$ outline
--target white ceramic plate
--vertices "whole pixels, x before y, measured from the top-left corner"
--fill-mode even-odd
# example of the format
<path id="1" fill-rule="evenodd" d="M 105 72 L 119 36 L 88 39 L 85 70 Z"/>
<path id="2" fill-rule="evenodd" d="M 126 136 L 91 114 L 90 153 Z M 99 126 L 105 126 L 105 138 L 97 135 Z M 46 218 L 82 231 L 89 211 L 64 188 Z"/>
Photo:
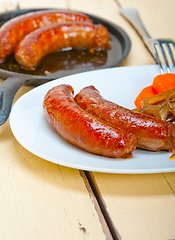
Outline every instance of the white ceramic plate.
<path id="1" fill-rule="evenodd" d="M 134 102 L 135 98 L 142 88 L 151 84 L 153 79 L 159 72 L 158 66 L 152 66 L 121 67 L 87 72 L 64 77 L 47 83 L 35 88 L 24 95 L 14 104 L 10 116 L 10 125 L 13 133 L 18 142 L 25 148 L 32 153 L 44 159 L 54 163 L 69 167 L 74 168 L 99 172 L 114 173 L 150 173 L 171 172 L 175 171 L 175 160 L 170 160 L 171 153 L 166 152 L 164 151 L 155 153 L 144 150 L 136 149 L 134 152 L 134 157 L 131 159 L 113 159 L 95 155 L 80 149 L 68 143 L 52 129 L 45 119 L 42 107 L 43 99 L 48 90 L 54 86 L 61 84 L 68 84 L 72 85 L 75 91 L 75 95 L 82 88 L 86 86 L 93 85 L 98 89 L 103 97 L 118 104 L 131 109 L 135 107 Z"/>

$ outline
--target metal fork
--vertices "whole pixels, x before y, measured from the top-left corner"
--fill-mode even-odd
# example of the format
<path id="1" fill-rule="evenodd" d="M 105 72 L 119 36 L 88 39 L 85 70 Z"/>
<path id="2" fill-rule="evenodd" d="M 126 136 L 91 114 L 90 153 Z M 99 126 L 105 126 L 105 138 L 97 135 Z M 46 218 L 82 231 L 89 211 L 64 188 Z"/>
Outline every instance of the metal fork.
<path id="1" fill-rule="evenodd" d="M 175 43 L 173 40 L 169 39 L 152 39 L 146 30 L 142 22 L 136 9 L 132 9 L 122 8 L 120 10 L 121 15 L 125 17 L 134 27 L 139 34 L 157 62 L 160 67 L 160 70 L 161 74 L 168 73 L 175 73 L 175 53 L 172 51 L 175 51 Z"/>

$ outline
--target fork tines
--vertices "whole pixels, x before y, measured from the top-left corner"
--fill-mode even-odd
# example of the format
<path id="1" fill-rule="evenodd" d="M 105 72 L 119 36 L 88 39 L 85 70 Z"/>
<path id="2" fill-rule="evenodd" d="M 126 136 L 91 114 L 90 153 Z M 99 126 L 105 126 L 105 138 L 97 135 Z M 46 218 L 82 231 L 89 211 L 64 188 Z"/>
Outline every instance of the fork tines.
<path id="1" fill-rule="evenodd" d="M 173 40 L 169 39 L 150 39 L 148 40 L 150 44 L 151 45 L 158 63 L 160 67 L 160 70 L 162 74 L 167 73 L 175 73 L 175 43 Z"/>

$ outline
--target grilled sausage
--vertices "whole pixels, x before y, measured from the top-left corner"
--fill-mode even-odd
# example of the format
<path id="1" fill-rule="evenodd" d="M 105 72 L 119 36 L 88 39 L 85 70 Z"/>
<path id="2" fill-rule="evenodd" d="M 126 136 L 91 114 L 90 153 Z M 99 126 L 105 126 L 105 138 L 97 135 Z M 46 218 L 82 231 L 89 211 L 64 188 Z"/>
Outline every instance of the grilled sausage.
<path id="1" fill-rule="evenodd" d="M 44 56 L 54 51 L 61 50 L 59 49 L 70 47 L 74 48 L 83 47 L 90 49 L 107 49 L 108 47 L 109 35 L 108 31 L 105 27 L 100 24 L 96 25 L 85 23 L 73 22 L 75 23 L 54 24 L 38 29 L 31 33 L 26 36 L 17 46 L 15 52 L 15 58 L 18 63 L 25 68 L 29 70 L 35 69 L 35 67 L 41 59 Z"/>
<path id="2" fill-rule="evenodd" d="M 115 128 L 111 126 L 105 122 L 99 119 L 88 113 L 79 107 L 74 100 L 73 96 L 74 92 L 73 88 L 69 85 L 62 84 L 53 88 L 49 90 L 44 99 L 43 104 L 44 112 L 47 120 L 52 127 L 54 129 L 65 139 L 72 144 L 85 150 L 92 153 L 102 155 L 108 157 L 112 157 L 117 158 L 121 157 L 126 158 L 132 157 L 132 153 L 136 147 L 137 142 L 136 138 L 133 134 L 127 133 L 123 130 L 119 128 Z"/>
<path id="3" fill-rule="evenodd" d="M 42 11 L 37 11 L 22 15 L 14 18 L 8 21 L 4 24 L 2 26 L 0 29 L 0 62 L 4 61 L 5 57 L 13 52 L 18 42 L 26 35 L 38 28 L 55 23 L 71 22 L 76 21 L 81 21 L 79 22 L 85 21 L 92 22 L 88 16 L 79 13 L 73 12 L 53 10 L 46 10 Z"/>
<path id="4" fill-rule="evenodd" d="M 163 150 L 173 151 L 175 148 L 175 125 L 171 123 L 168 123 L 147 115 L 135 112 L 131 110 L 122 107 L 112 102 L 106 100 L 102 97 L 97 89 L 96 90 L 94 86 L 90 86 L 83 89 L 75 96 L 75 100 L 80 107 L 85 110 L 89 113 L 111 124 L 115 127 L 119 127 L 123 129 L 128 132 L 135 134 L 137 138 L 137 143 L 138 147 L 145 149 L 154 151 Z"/>

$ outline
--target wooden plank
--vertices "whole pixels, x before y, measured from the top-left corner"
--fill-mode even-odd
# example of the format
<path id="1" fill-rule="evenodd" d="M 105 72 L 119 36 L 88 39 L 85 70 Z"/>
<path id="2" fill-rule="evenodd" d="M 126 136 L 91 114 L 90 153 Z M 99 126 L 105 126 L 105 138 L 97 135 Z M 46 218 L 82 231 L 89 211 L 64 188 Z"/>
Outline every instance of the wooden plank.
<path id="1" fill-rule="evenodd" d="M 16 9 L 16 2 L 9 1 L 5 1 L 1 2 L 0 0 L 0 12 L 12 11 Z"/>
<path id="2" fill-rule="evenodd" d="M 169 184 L 162 174 L 138 175 L 105 174 L 99 173 L 94 173 L 95 180 L 99 189 L 99 195 L 102 197 L 107 210 L 110 215 L 112 220 L 120 235 L 122 240 L 141 240 L 170 239 L 175 239 L 175 229 L 174 225 L 175 219 L 175 197 Z"/>
<path id="3" fill-rule="evenodd" d="M 171 39 L 175 39 L 175 32 L 170 30 L 174 28 L 174 27 L 175 15 L 174 17 L 175 4 L 173 0 L 170 0 L 167 5 L 164 1 L 160 1 L 158 5 L 156 1 L 152 1 L 146 5 L 145 2 L 141 2 L 137 3 L 137 1 L 135 1 L 121 0 L 120 3 L 121 7 L 128 8 L 134 8 L 137 10 L 142 22 L 146 29 L 152 38 L 159 38 L 163 39 L 164 38 Z M 157 51 L 160 53 L 160 58 L 163 63 L 164 61 L 161 55 L 161 51 Z M 149 42 L 145 45 L 152 51 L 151 47 L 149 46 Z"/>
<path id="4" fill-rule="evenodd" d="M 174 195 L 175 197 L 175 173 L 171 172 L 173 173 L 165 173 L 163 174 L 165 178 L 165 179 L 167 182 L 167 183 L 172 191 L 172 192 Z"/>
<path id="5" fill-rule="evenodd" d="M 63 9 L 67 8 L 68 5 L 67 0 L 58 0 L 60 1 L 54 0 L 48 0 L 50 1 L 44 0 L 36 0 L 38 1 L 32 0 L 22 0 L 24 1 L 19 1 L 19 5 L 20 9 L 33 8 L 58 8 L 62 9 L 63 7 Z"/>
<path id="6" fill-rule="evenodd" d="M 175 4 L 174 0 L 168 0 L 168 2 L 161 0 L 159 2 L 155 0 L 150 1 L 146 2 L 147 1 L 131 0 L 118 0 L 120 3 L 121 7 L 132 8 L 133 8 L 137 9 L 144 25 L 151 36 L 153 38 L 170 38 L 175 39 L 175 32 L 171 30 L 174 29 L 174 25 L 175 17 L 174 13 L 175 9 Z"/>

